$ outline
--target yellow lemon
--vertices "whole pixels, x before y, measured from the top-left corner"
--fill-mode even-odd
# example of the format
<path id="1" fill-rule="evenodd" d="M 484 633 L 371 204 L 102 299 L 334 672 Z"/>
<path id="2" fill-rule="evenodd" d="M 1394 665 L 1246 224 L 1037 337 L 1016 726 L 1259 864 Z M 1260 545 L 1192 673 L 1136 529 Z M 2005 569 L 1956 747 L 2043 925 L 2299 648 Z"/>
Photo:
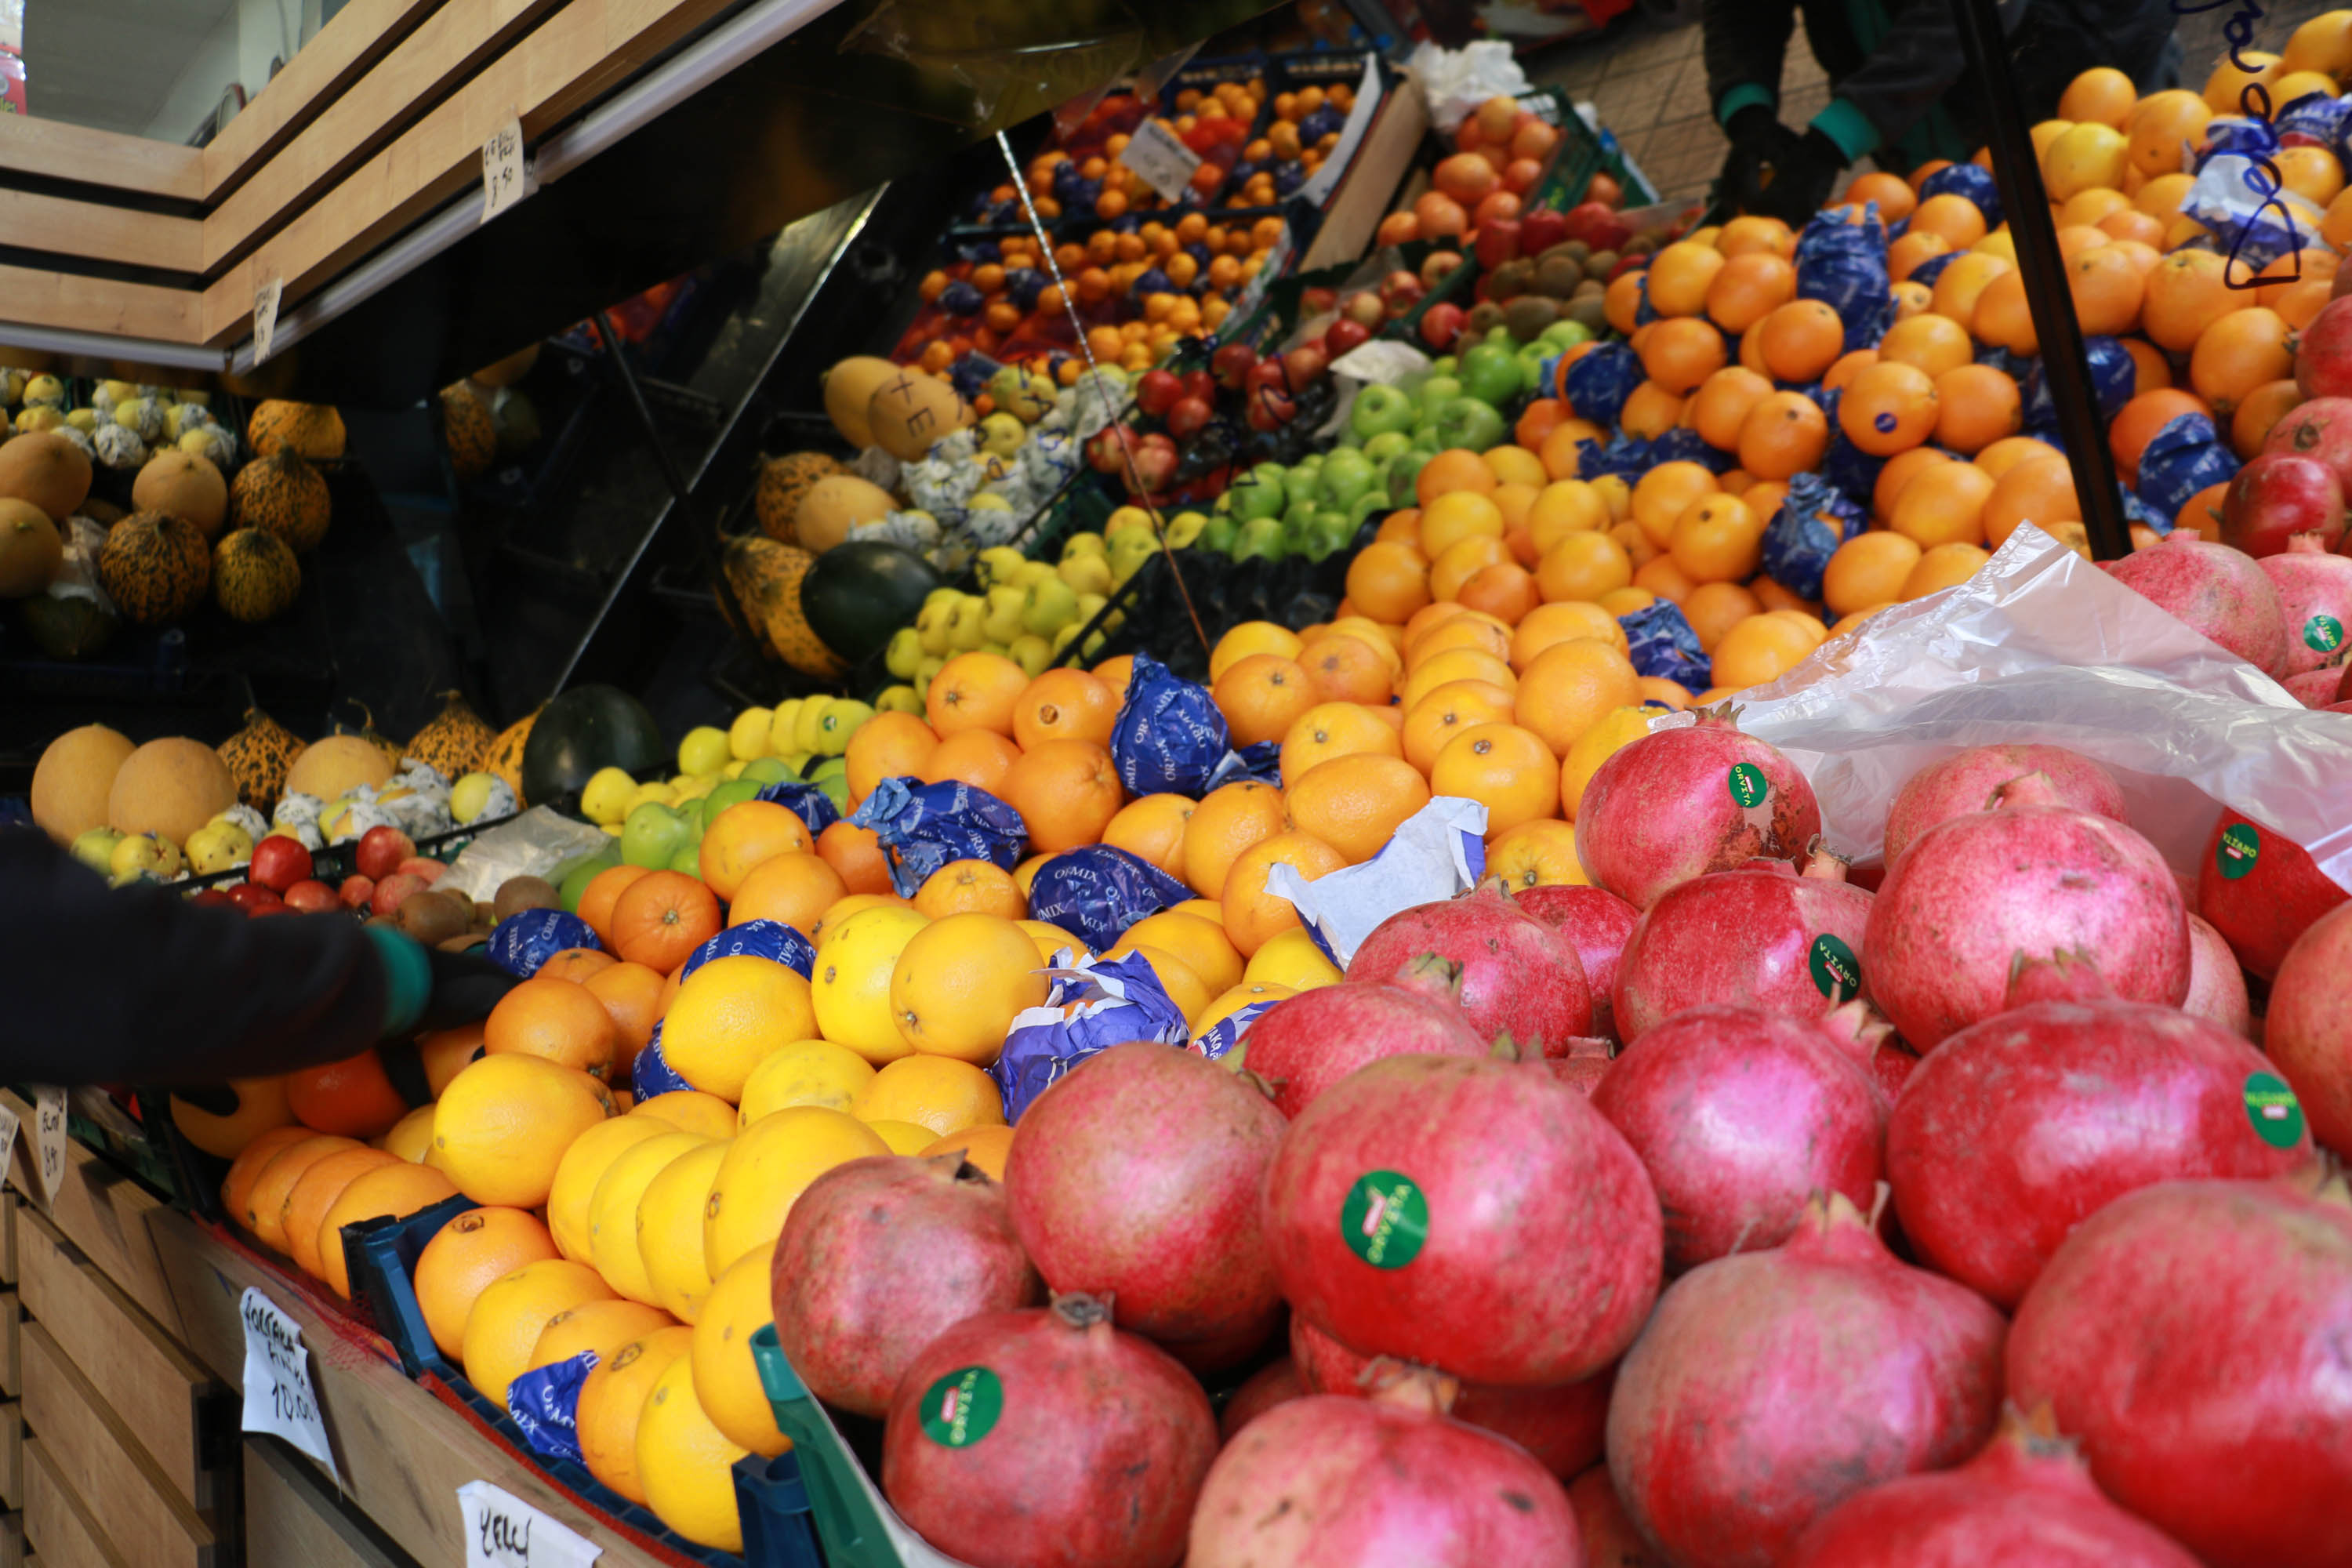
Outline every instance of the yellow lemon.
<path id="1" fill-rule="evenodd" d="M 637 1206 L 648 1184 L 671 1161 L 702 1145 L 707 1141 L 687 1132 L 668 1132 L 625 1149 L 614 1159 L 596 1185 L 589 1209 L 590 1260 L 617 1293 L 641 1302 L 656 1303 L 637 1244 Z"/>
<path id="2" fill-rule="evenodd" d="M 1170 952 L 1183 961 L 1213 992 L 1221 993 L 1243 982 L 1245 962 L 1228 938 L 1223 924 L 1173 909 L 1155 914 L 1129 926 L 1111 952 L 1118 955 L 1141 945 Z"/>
<path id="3" fill-rule="evenodd" d="M 1316 945 L 1311 935 L 1302 927 L 1284 931 L 1268 939 L 1249 960 L 1243 976 L 1247 983 L 1282 984 L 1296 993 L 1335 983 L 1343 978 L 1341 971 Z"/>
<path id="4" fill-rule="evenodd" d="M 738 1100 L 751 1071 L 771 1053 L 790 1042 L 814 1035 L 817 1026 L 807 981 L 787 965 L 757 956 L 739 955 L 711 960 L 685 980 L 662 1022 L 663 1056 L 672 1068 L 696 1089 L 730 1101 Z"/>
<path id="5" fill-rule="evenodd" d="M 622 1116 L 594 1126 L 575 1140 L 560 1163 L 546 1204 L 547 1225 L 562 1257 L 583 1261 L 590 1260 L 590 1203 L 604 1174 L 619 1154 L 633 1144 L 670 1134 L 671 1130 L 656 1119 Z"/>
<path id="6" fill-rule="evenodd" d="M 953 1152 L 1000 1183 L 1004 1179 L 1006 1159 L 1016 1131 L 1013 1127 L 1000 1124 L 972 1126 L 941 1137 L 918 1152 L 924 1157 L 934 1157 Z"/>
<path id="7" fill-rule="evenodd" d="M 653 1385 L 672 1362 L 689 1353 L 692 1330 L 678 1325 L 655 1330 L 600 1361 L 583 1383 L 576 1410 L 577 1432 L 586 1468 L 600 1482 L 641 1506 L 646 1501 L 637 1471 L 635 1441 L 639 1420 Z"/>
<path id="8" fill-rule="evenodd" d="M 735 1106 L 713 1094 L 689 1089 L 673 1091 L 649 1098 L 632 1106 L 627 1115 L 661 1122 L 676 1130 L 719 1140 L 732 1138 L 739 1123 Z"/>
<path id="9" fill-rule="evenodd" d="M 868 1121 L 866 1125 L 887 1143 L 894 1153 L 908 1155 L 919 1153 L 937 1141 L 939 1135 L 931 1129 L 916 1123 L 889 1120 Z"/>
<path id="10" fill-rule="evenodd" d="M 878 1065 L 908 1054 L 914 1049 L 898 1029 L 891 1005 L 890 991 L 894 970 L 904 949 L 930 921 L 909 906 L 877 906 L 853 913 L 827 935 L 817 954 L 812 990 L 818 1034 Z"/>
<path id="11" fill-rule="evenodd" d="M 529 1209 L 546 1202 L 559 1162 L 575 1137 L 614 1114 L 611 1090 L 590 1075 L 529 1054 L 501 1053 L 470 1062 L 447 1083 L 436 1107 L 431 1162 L 477 1203 Z"/>
<path id="12" fill-rule="evenodd" d="M 486 1398 L 503 1409 L 509 1384 L 526 1366 L 548 1322 L 561 1312 L 590 1301 L 613 1299 L 614 1291 L 587 1264 L 555 1258 L 530 1263 L 487 1287 L 476 1300 L 467 1316 L 460 1356 L 467 1377 Z"/>
<path id="13" fill-rule="evenodd" d="M 898 957 L 888 986 L 889 1005 L 899 1035 L 910 1049 L 984 1066 L 996 1059 L 1012 1020 L 1023 1010 L 1045 1004 L 1049 985 L 1034 959 L 1035 942 L 1009 919 L 982 913 L 958 913 L 933 921 L 915 932 Z"/>
<path id="14" fill-rule="evenodd" d="M 696 1321 L 711 1286 L 703 1241 L 703 1217 L 711 1186 L 731 1144 L 730 1140 L 706 1143 L 669 1161 L 646 1187 L 638 1202 L 635 1222 L 637 1247 L 654 1298 L 663 1309 L 688 1324 Z"/>
<path id="15" fill-rule="evenodd" d="M 732 1480 L 732 1465 L 749 1451 L 727 1439 L 703 1411 L 694 1390 L 691 1350 L 673 1360 L 656 1380 L 640 1415 L 636 1433 L 637 1474 L 647 1504 L 665 1524 L 690 1541 L 723 1552 L 740 1553 L 742 1542 Z"/>
<path id="16" fill-rule="evenodd" d="M 1206 1034 L 1221 1021 L 1244 1007 L 1262 1003 L 1271 1005 L 1295 994 L 1289 987 L 1272 983 L 1257 982 L 1234 985 L 1211 1001 L 1193 1027 L 1194 1037 Z"/>
<path id="17" fill-rule="evenodd" d="M 812 1038 L 794 1041 L 773 1052 L 759 1064 L 743 1085 L 738 1113 L 738 1127 L 747 1126 L 775 1110 L 801 1105 L 814 1105 L 847 1112 L 857 1096 L 877 1074 L 874 1067 L 852 1050 L 828 1041 Z"/>
<path id="18" fill-rule="evenodd" d="M 735 760 L 746 762 L 771 754 L 773 748 L 771 736 L 773 710 L 752 706 L 740 712 L 729 730 L 730 751 Z"/>
<path id="19" fill-rule="evenodd" d="M 388 1132 L 375 1142 L 377 1146 L 399 1159 L 414 1163 L 424 1163 L 431 1152 L 435 1111 L 434 1105 L 428 1104 L 411 1109 Z"/>
<path id="20" fill-rule="evenodd" d="M 778 1428 L 751 1352 L 749 1338 L 759 1328 L 773 1322 L 771 1276 L 772 1243 L 741 1257 L 715 1282 L 703 1312 L 695 1326 L 691 1352 L 692 1374 L 697 1397 L 707 1415 L 729 1440 L 764 1457 L 777 1457 L 792 1445 Z"/>
<path id="21" fill-rule="evenodd" d="M 862 1121 L 902 1121 L 930 1128 L 937 1137 L 975 1125 L 1003 1123 L 1002 1093 L 993 1079 L 977 1067 L 950 1058 L 919 1055 L 885 1066 L 851 1110 Z"/>
<path id="22" fill-rule="evenodd" d="M 1561 803 L 1563 815 L 1572 823 L 1583 793 L 1598 768 L 1621 748 L 1649 734 L 1648 722 L 1654 710 L 1637 706 L 1621 706 L 1599 717 L 1569 748 L 1562 765 Z"/>
<path id="23" fill-rule="evenodd" d="M 741 1131 L 721 1163 L 705 1205 L 703 1237 L 707 1266 L 714 1280 L 742 1256 L 774 1241 L 798 1195 L 823 1173 L 849 1160 L 890 1153 L 889 1146 L 854 1116 L 819 1107 L 796 1107 L 774 1112 Z"/>

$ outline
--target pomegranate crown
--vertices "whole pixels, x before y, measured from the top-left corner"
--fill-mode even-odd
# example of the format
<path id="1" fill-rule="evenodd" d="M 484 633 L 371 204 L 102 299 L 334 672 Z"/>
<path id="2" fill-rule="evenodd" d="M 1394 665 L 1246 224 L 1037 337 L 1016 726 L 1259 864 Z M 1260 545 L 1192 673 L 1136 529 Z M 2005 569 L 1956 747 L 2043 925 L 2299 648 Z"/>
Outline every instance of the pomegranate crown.
<path id="1" fill-rule="evenodd" d="M 1356 1381 L 1373 1402 L 1434 1416 L 1447 1415 L 1460 1394 L 1460 1379 L 1429 1367 L 1385 1356 L 1375 1358 L 1360 1372 Z"/>
<path id="2" fill-rule="evenodd" d="M 2326 534 L 2315 530 L 2291 534 L 2285 542 L 2284 552 L 2305 554 L 2326 554 L 2330 552 Z"/>
<path id="3" fill-rule="evenodd" d="M 1805 862 L 1801 875 L 1810 879 L 1843 882 L 1848 879 L 1851 863 L 1850 858 L 1837 854 L 1827 847 L 1824 836 L 1817 833 L 1809 839 L 1805 851 Z"/>
<path id="4" fill-rule="evenodd" d="M 1738 705 L 1726 701 L 1713 706 L 1691 710 L 1699 727 L 1738 729 L 1737 718 L 1741 710 Z"/>
<path id="5" fill-rule="evenodd" d="M 1868 1002 L 1858 997 L 1830 1009 L 1822 1018 L 1821 1026 L 1853 1060 L 1865 1065 L 1872 1059 L 1880 1045 L 1894 1037 L 1894 1026 Z"/>
<path id="6" fill-rule="evenodd" d="M 1108 1292 L 1094 1294 L 1070 1292 L 1054 1295 L 1049 1310 L 1062 1324 L 1075 1330 L 1085 1330 L 1099 1325 L 1108 1328 L 1113 1321 L 1113 1295 Z"/>
<path id="7" fill-rule="evenodd" d="M 2040 805 L 2066 805 L 2070 804 L 2060 792 L 2053 779 L 2045 772 L 2037 770 L 2011 778 L 1994 787 L 1988 796 L 1985 810 Z"/>
<path id="8" fill-rule="evenodd" d="M 2030 1460 L 2053 1460 L 2080 1468 L 2079 1441 L 2061 1434 L 2052 1405 L 2044 1399 L 2028 1412 L 2012 1402 L 2004 1402 L 2002 1415 L 1990 1447 L 2008 1449 Z"/>
<path id="9" fill-rule="evenodd" d="M 2111 999 L 2114 994 L 2090 954 L 2079 950 L 2054 950 L 2045 959 L 2020 951 L 2013 953 L 2007 984 L 2006 1008 L 2012 1009 L 2041 1002 L 2088 1002 Z"/>

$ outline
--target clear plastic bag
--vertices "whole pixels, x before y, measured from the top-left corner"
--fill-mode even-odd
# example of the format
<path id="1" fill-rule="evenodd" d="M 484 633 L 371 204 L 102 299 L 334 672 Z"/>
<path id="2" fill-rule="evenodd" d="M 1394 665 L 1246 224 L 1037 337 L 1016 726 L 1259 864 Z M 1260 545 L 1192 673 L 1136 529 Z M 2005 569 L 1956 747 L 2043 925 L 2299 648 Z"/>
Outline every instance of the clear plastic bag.
<path id="1" fill-rule="evenodd" d="M 1806 774 L 1819 798 L 1831 848 L 1861 863 L 1878 860 L 1887 805 L 1911 774 L 1969 747 L 2006 742 L 2057 743 L 2102 762 L 2122 784 L 2132 825 L 2154 842 L 2176 870 L 2194 875 L 2223 805 L 2300 844 L 2335 882 L 2352 889 L 2352 716 L 2306 710 L 2268 676 L 2226 651 L 2035 527 L 2023 524 L 1968 583 L 1880 612 L 1863 631 L 1833 639 L 1779 680 L 1747 691 L 1738 701 L 1739 728 L 1781 749 Z M 1653 728 L 1693 721 L 1680 714 L 1662 718 Z"/>

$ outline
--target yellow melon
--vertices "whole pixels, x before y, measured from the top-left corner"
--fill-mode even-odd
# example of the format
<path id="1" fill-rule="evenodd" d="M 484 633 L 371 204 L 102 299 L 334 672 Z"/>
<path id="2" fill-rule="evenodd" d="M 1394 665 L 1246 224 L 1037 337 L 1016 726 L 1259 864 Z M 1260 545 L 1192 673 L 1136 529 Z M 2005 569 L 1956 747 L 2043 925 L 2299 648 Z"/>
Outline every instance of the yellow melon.
<path id="1" fill-rule="evenodd" d="M 880 383 L 866 408 L 866 422 L 875 442 L 904 461 L 920 460 L 935 442 L 974 421 L 973 411 L 945 380 L 910 368 Z"/>
<path id="2" fill-rule="evenodd" d="M 209 541 L 220 534 L 227 511 L 227 487 L 218 469 L 204 457 L 169 447 L 149 459 L 135 479 L 132 494 L 135 508 L 181 518 L 195 526 Z"/>
<path id="3" fill-rule="evenodd" d="M 126 834 L 156 833 L 180 845 L 217 814 L 238 803 L 236 778 L 214 748 L 194 740 L 174 737 L 150 742 L 131 752 L 112 777 L 108 798 L 108 823 Z"/>
<path id="4" fill-rule="evenodd" d="M 368 740 L 357 735 L 331 735 L 308 745 L 287 773 L 285 791 L 310 795 L 331 802 L 362 784 L 381 785 L 391 775 L 394 764 L 383 750 Z"/>
<path id="5" fill-rule="evenodd" d="M 853 444 L 861 447 L 876 444 L 866 423 L 866 410 L 876 390 L 900 369 L 889 360 L 872 356 L 855 356 L 836 363 L 824 375 L 823 386 L 827 415 L 843 436 Z"/>
<path id="6" fill-rule="evenodd" d="M 794 532 L 800 547 L 818 554 L 844 542 L 854 525 L 882 521 L 896 506 L 888 491 L 856 475 L 837 474 L 821 479 L 808 488 L 794 513 Z"/>
<path id="7" fill-rule="evenodd" d="M 135 748 L 127 737 L 101 724 L 90 724 L 60 734 L 46 747 L 36 767 L 30 793 L 32 815 L 37 825 L 60 844 L 68 844 L 80 833 L 107 824 L 110 792 L 118 771 Z"/>
<path id="8" fill-rule="evenodd" d="M 46 431 L 37 431 L 0 444 L 0 495 L 29 502 L 58 522 L 72 515 L 87 497 L 92 479 L 91 461 L 66 437 Z"/>

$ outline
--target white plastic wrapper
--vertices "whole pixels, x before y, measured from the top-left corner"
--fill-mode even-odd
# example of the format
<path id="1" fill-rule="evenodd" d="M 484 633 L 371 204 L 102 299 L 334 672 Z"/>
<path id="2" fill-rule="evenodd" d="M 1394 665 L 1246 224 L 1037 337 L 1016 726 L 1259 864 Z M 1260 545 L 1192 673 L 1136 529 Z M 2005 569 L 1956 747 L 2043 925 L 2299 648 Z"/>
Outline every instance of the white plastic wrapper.
<path id="1" fill-rule="evenodd" d="M 257 843 L 269 832 L 269 826 L 256 809 L 240 802 L 219 814 L 216 820 L 226 820 L 235 825 Z"/>
<path id="2" fill-rule="evenodd" d="M 324 840 L 319 826 L 319 818 L 325 804 L 320 797 L 299 792 L 289 792 L 281 795 L 273 809 L 272 821 L 274 830 L 298 838 L 308 848 L 315 852 L 324 847 Z"/>
<path id="3" fill-rule="evenodd" d="M 617 842 L 599 827 L 569 818 L 546 806 L 532 807 L 510 821 L 475 838 L 451 864 L 436 887 L 456 891 L 480 903 L 492 900 L 499 886 L 514 876 L 546 876 L 567 861 L 606 849 Z"/>
<path id="4" fill-rule="evenodd" d="M 1886 808 L 1911 774 L 1972 746 L 2039 742 L 2066 747 L 2107 765 L 2123 787 L 2131 825 L 2155 843 L 2175 870 L 2194 876 L 2223 805 L 2303 846 L 2330 879 L 2352 889 L 2352 716 L 2305 710 L 2270 677 L 2226 651 L 2035 527 L 2024 524 L 1969 582 L 1881 612 L 1862 630 L 1833 639 L 1785 676 L 1737 698 L 1739 728 L 1778 747 L 1806 773 L 1820 801 L 1831 848 L 1863 864 L 1880 859 Z M 1653 728 L 1693 721 L 1675 714 Z"/>
<path id="5" fill-rule="evenodd" d="M 1405 909 L 1451 899 L 1473 888 L 1484 871 L 1483 837 L 1488 815 L 1483 804 L 1460 797 L 1437 796 L 1398 826 L 1391 841 L 1370 861 L 1335 870 L 1309 883 L 1287 865 L 1276 864 L 1268 870 L 1267 890 L 1292 902 L 1302 921 L 1343 970 L 1363 940 L 1386 919 Z"/>
<path id="6" fill-rule="evenodd" d="M 1529 84 L 1508 41 L 1475 42 L 1459 50 L 1451 50 L 1425 42 L 1417 47 L 1406 66 L 1422 86 L 1433 123 L 1450 134 L 1481 102 L 1496 96 L 1515 96 L 1528 90 Z"/>
<path id="7" fill-rule="evenodd" d="M 1430 357 L 1408 343 L 1374 339 L 1359 345 L 1328 365 L 1339 393 L 1328 416 L 1316 435 L 1330 438 L 1349 427 L 1355 399 L 1363 387 L 1371 384 L 1395 385 L 1427 375 L 1433 363 Z"/>

